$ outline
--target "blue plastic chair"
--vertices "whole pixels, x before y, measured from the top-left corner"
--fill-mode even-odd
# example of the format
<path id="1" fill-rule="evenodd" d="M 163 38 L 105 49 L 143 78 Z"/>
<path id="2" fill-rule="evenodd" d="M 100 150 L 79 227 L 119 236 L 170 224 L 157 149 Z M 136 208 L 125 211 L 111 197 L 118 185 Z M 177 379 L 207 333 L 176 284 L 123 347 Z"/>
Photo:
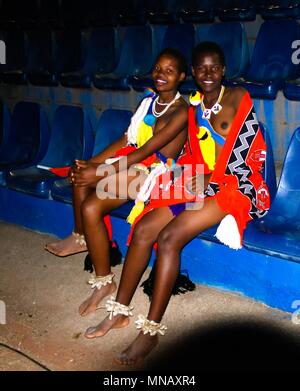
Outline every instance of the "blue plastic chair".
<path id="1" fill-rule="evenodd" d="M 46 114 L 38 103 L 24 102 L 20 102 L 15 105 L 11 119 L 9 133 L 5 147 L 1 148 L 0 163 L 0 170 L 4 170 L 17 168 L 24 168 L 38 163 L 45 155 L 49 141 L 49 128 Z"/>
<path id="2" fill-rule="evenodd" d="M 101 27 L 92 31 L 91 36 L 88 42 L 87 55 L 84 63 L 82 69 L 76 72 L 65 73 L 61 75 L 61 81 L 64 86 L 82 88 L 86 88 L 91 87 L 94 74 L 104 74 L 112 72 L 116 66 L 119 53 L 119 40 L 115 28 L 111 27 Z"/>
<path id="3" fill-rule="evenodd" d="M 172 25 L 169 25 L 166 30 L 161 31 L 161 26 L 154 27 L 154 32 L 156 37 L 156 46 L 157 50 L 156 54 L 165 48 L 175 48 L 181 51 L 185 56 L 187 60 L 188 64 L 188 74 L 190 74 L 191 64 L 191 55 L 195 40 L 195 30 L 193 24 L 176 24 Z M 143 91 L 147 87 L 155 88 L 150 74 L 147 75 L 136 75 L 130 78 L 130 83 L 134 90 L 139 91 Z M 179 90 L 184 93 L 185 93 L 184 87 Z"/>
<path id="4" fill-rule="evenodd" d="M 215 12 L 214 8 L 217 2 L 218 1 L 204 0 L 182 0 L 179 13 L 181 20 L 186 23 L 213 23 L 215 18 Z"/>
<path id="5" fill-rule="evenodd" d="M 59 64 L 57 60 L 55 40 L 55 33 L 48 30 L 35 30 L 28 33 L 29 41 L 27 71 L 27 77 L 29 82 L 34 85 L 45 86 L 58 86 Z"/>
<path id="6" fill-rule="evenodd" d="M 59 69 L 61 69 L 60 78 L 61 84 L 65 86 L 65 79 L 69 73 L 78 72 L 81 70 L 85 61 L 87 50 L 87 46 L 86 37 L 85 33 L 77 29 L 70 29 L 57 32 L 57 58 L 59 62 Z"/>
<path id="7" fill-rule="evenodd" d="M 26 71 L 28 51 L 28 44 L 27 37 L 23 31 L 15 30 L 17 31 L 8 31 L 4 36 L 6 47 L 6 64 L 0 66 L 2 83 L 3 82 L 6 84 L 14 84 L 23 85 L 27 83 L 27 76 Z"/>
<path id="8" fill-rule="evenodd" d="M 130 76 L 138 74 L 147 74 L 150 72 L 153 62 L 154 57 L 153 36 L 152 30 L 150 26 L 147 25 L 143 26 L 130 26 L 126 28 L 125 36 L 121 46 L 120 58 L 117 66 L 113 73 L 108 74 L 96 73 L 93 82 L 95 87 L 101 89 L 124 90 L 130 90 Z"/>
<path id="9" fill-rule="evenodd" d="M 240 21 L 244 22 L 245 21 L 253 21 L 256 19 L 256 15 L 257 11 L 255 1 L 247 0 L 218 0 L 217 9 L 218 7 L 218 15 L 221 21 L 225 22 Z"/>
<path id="10" fill-rule="evenodd" d="M 294 18 L 299 18 L 299 4 L 300 6 L 299 0 L 258 0 L 259 7 L 259 11 L 263 19 L 273 19 Z"/>
<path id="11" fill-rule="evenodd" d="M 93 144 L 93 134 L 89 118 L 85 111 L 79 107 L 61 105 L 57 108 L 54 117 L 49 145 L 46 154 L 37 164 L 22 170 L 11 170 L 7 178 L 7 186 L 11 189 L 24 192 L 42 198 L 48 198 L 50 194 L 50 190 L 53 183 L 58 177 L 54 174 L 43 167 L 62 167 L 71 165 L 75 159 L 88 159 L 91 155 Z"/>
<path id="12" fill-rule="evenodd" d="M 297 128 L 292 137 L 284 162 L 276 196 L 267 215 L 261 219 L 255 224 L 253 224 L 247 229 L 244 242 L 247 249 L 265 254 L 279 257 L 290 261 L 300 262 L 300 177 L 298 173 L 298 169 L 300 164 L 300 128 Z"/>
<path id="13" fill-rule="evenodd" d="M 299 38 L 299 26 L 295 20 L 270 20 L 263 23 L 259 31 L 255 44 L 249 69 L 245 78 L 245 80 L 241 80 L 235 83 L 235 85 L 241 85 L 247 89 L 253 98 L 264 99 L 275 99 L 279 89 L 283 88 L 285 80 L 295 79 L 297 76 L 297 66 L 292 63 L 292 42 Z"/>
<path id="14" fill-rule="evenodd" d="M 132 114 L 131 112 L 126 110 L 122 110 L 108 109 L 102 113 L 99 119 L 96 130 L 95 141 L 92 156 L 94 156 L 103 150 L 112 143 L 122 136 L 129 125 Z M 52 198 L 66 203 L 72 203 L 72 187 L 66 179 L 59 179 L 54 182 L 51 192 Z"/>

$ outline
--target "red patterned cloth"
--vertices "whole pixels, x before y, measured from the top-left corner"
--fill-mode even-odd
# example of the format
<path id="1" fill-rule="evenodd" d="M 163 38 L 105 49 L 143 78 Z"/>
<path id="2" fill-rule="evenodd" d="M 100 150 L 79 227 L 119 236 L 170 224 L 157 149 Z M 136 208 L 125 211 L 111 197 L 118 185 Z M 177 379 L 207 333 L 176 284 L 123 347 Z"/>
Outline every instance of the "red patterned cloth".
<path id="1" fill-rule="evenodd" d="M 233 217 L 236 223 L 239 235 L 239 245 L 233 246 L 217 235 L 222 242 L 233 248 L 240 248 L 245 227 L 250 220 L 264 216 L 270 207 L 269 191 L 262 177 L 261 172 L 266 156 L 266 146 L 254 110 L 250 96 L 247 92 L 242 99 L 228 135 L 211 176 L 209 184 L 205 192 L 205 200 L 215 197 L 220 208 Z M 195 168 L 202 164 L 202 173 L 206 174 L 210 172 L 203 158 L 197 136 L 198 130 L 195 119 L 195 107 L 191 106 L 189 110 L 189 132 L 184 155 L 178 159 L 177 164 L 191 164 L 193 174 L 197 173 Z M 156 208 L 184 202 L 191 202 L 191 194 L 182 190 L 182 197 L 178 199 L 178 194 L 173 199 L 174 185 L 172 185 L 168 196 L 159 188 L 160 196 L 151 199 L 141 215 L 136 220 L 129 235 L 128 244 L 130 242 L 135 224 L 148 212 Z M 195 195 L 194 201 L 198 200 Z"/>

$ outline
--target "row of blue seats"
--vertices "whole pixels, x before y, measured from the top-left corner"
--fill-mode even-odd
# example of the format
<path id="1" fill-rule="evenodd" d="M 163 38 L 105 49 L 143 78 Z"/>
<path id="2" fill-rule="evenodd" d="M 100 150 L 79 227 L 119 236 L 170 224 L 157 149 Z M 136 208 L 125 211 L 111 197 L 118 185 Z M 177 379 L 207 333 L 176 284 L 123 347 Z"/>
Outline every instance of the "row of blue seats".
<path id="1" fill-rule="evenodd" d="M 265 21 L 258 32 L 250 62 L 249 58 L 249 49 L 244 26 L 241 22 L 218 23 L 210 25 L 177 24 L 166 26 L 130 26 L 120 31 L 112 27 L 103 27 L 91 31 L 88 38 L 82 30 L 72 30 L 61 32 L 46 31 L 42 32 L 31 31 L 27 36 L 23 31 L 2 33 L 7 49 L 7 64 L 0 67 L 2 82 L 8 84 L 24 84 L 28 82 L 42 86 L 56 86 L 60 83 L 65 87 L 88 88 L 93 84 L 98 89 L 129 90 L 131 87 L 137 91 L 141 91 L 148 86 L 152 86 L 150 75 L 154 60 L 158 52 L 164 47 L 174 47 L 184 52 L 191 66 L 191 53 L 195 44 L 205 40 L 211 40 L 220 44 L 226 55 L 226 84 L 231 85 L 241 85 L 248 89 L 253 98 L 275 99 L 278 91 L 282 88 L 287 99 L 300 100 L 300 87 L 297 83 L 297 79 L 300 75 L 300 65 L 292 62 L 293 49 L 291 44 L 300 38 L 299 25 L 295 20 Z M 181 87 L 181 91 L 186 94 L 196 88 L 190 74 Z"/>
<path id="2" fill-rule="evenodd" d="M 2 141 L 0 145 L 0 153 L 1 185 L 15 191 L 21 192 L 40 198 L 50 198 L 67 203 L 72 203 L 72 188 L 66 179 L 60 179 L 43 167 L 56 167 L 70 165 L 75 158 L 86 159 L 100 151 L 123 134 L 129 123 L 132 114 L 130 111 L 111 109 L 105 110 L 100 117 L 96 128 L 94 137 L 87 113 L 81 107 L 65 106 L 59 106 L 56 110 L 54 117 L 51 132 L 44 112 L 39 104 L 28 102 L 20 102 L 16 104 L 11 119 L 6 105 L 2 103 Z M 300 177 L 297 172 L 300 164 L 300 127 L 295 131 L 290 143 L 283 166 L 280 180 L 277 188 L 272 148 L 269 136 L 265 127 L 261 124 L 268 148 L 267 158 L 263 175 L 269 187 L 272 201 L 271 208 L 266 217 L 249 225 L 245 237 L 245 246 L 252 251 L 263 253 L 294 261 L 300 262 L 299 246 L 300 208 Z M 116 217 L 125 218 L 132 204 L 129 203 L 113 212 Z M 214 236 L 214 228 L 201 233 L 200 237 L 206 240 L 213 241 L 217 240 Z"/>
<path id="3" fill-rule="evenodd" d="M 97 0 L 74 1 L 70 0 L 27 0 L 21 2 L 17 0 L 0 0 L 0 28 L 9 29 L 26 28 L 41 28 L 39 29 L 78 27 L 82 28 L 121 24 L 122 25 L 143 24 L 147 22 L 155 24 L 162 24 L 177 23 L 181 21 L 189 23 L 212 23 L 217 16 L 222 21 L 250 21 L 255 20 L 256 14 L 260 14 L 264 19 L 281 18 L 300 18 L 300 0 L 294 0 L 121 0 L 116 0 L 112 2 L 101 2 Z"/>

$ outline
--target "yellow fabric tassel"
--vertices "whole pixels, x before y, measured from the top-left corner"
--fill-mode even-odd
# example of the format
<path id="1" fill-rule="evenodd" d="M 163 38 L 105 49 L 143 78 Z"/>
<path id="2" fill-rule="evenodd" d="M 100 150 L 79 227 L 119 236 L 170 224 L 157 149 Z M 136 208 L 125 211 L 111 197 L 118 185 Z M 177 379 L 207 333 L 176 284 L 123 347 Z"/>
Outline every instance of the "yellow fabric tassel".
<path id="1" fill-rule="evenodd" d="M 199 138 L 199 143 L 200 147 L 204 160 L 208 166 L 209 170 L 214 170 L 215 164 L 216 153 L 215 152 L 215 142 L 211 135 L 211 133 L 208 128 L 201 126 L 197 135 L 198 140 Z"/>
<path id="2" fill-rule="evenodd" d="M 127 218 L 127 222 L 132 225 L 137 217 L 143 212 L 144 208 L 144 202 L 139 200 L 140 201 L 137 201 Z"/>
<path id="3" fill-rule="evenodd" d="M 143 146 L 148 140 L 152 138 L 153 134 L 152 127 L 144 123 L 144 121 L 143 120 L 139 127 L 137 134 L 137 147 L 139 148 Z"/>

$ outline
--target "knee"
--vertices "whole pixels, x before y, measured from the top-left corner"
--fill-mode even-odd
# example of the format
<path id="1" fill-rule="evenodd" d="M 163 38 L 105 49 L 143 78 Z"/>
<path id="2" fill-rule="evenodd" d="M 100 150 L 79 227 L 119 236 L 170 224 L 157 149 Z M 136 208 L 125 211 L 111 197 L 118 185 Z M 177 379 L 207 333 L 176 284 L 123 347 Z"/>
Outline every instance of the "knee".
<path id="1" fill-rule="evenodd" d="M 136 224 L 136 225 L 134 229 L 132 240 L 132 241 L 137 242 L 143 242 L 154 243 L 156 238 L 156 236 L 154 232 L 153 233 L 150 227 L 149 229 L 149 225 L 143 222 L 143 219 Z"/>
<path id="2" fill-rule="evenodd" d="M 158 246 L 159 251 L 167 252 L 174 251 L 180 251 L 181 247 L 179 235 L 172 229 L 168 228 L 161 230 L 157 240 Z"/>
<path id="3" fill-rule="evenodd" d="M 101 217 L 101 209 L 94 200 L 91 200 L 88 198 L 82 202 L 81 208 L 81 212 L 83 217 L 88 219 L 93 218 Z"/>

